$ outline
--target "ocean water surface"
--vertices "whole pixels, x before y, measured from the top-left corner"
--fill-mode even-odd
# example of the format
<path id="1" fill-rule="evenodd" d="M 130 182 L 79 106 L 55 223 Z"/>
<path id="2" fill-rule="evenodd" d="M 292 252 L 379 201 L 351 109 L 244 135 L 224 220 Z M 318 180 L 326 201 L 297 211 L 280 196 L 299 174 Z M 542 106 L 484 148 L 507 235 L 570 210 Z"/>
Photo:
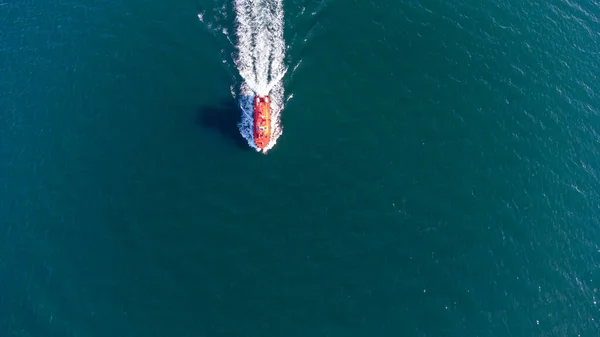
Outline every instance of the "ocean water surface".
<path id="1" fill-rule="evenodd" d="M 600 238 L 599 7 L 594 1 L 519 2 L 282 0 L 285 75 L 276 85 L 282 103 L 279 138 L 266 155 L 255 151 L 241 133 L 245 78 L 262 75 L 242 70 L 234 0 L 185 0 L 177 3 L 135 0 L 95 2 L 83 0 L 52 2 L 0 1 L 0 336 L 479 336 L 598 336 L 600 315 L 598 305 Z M 275 8 L 278 0 L 265 0 L 258 8 Z"/>

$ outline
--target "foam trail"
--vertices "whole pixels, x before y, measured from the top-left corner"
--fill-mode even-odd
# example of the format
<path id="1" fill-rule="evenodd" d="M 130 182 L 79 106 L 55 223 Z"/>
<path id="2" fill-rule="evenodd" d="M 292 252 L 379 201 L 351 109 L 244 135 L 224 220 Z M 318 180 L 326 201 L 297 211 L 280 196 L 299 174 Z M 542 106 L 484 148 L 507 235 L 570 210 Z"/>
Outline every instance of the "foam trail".
<path id="1" fill-rule="evenodd" d="M 243 114 L 239 125 L 240 132 L 250 146 L 258 150 L 253 140 L 253 99 L 255 94 L 265 95 L 269 94 L 271 101 L 271 141 L 263 151 L 265 153 L 272 148 L 282 133 L 280 114 L 284 107 L 284 89 L 281 81 L 286 72 L 285 61 L 284 19 L 283 0 L 235 0 L 237 47 L 237 56 L 235 63 L 241 76 L 245 80 L 240 86 L 239 104 Z"/>
<path id="2" fill-rule="evenodd" d="M 238 51 L 237 60 L 234 61 L 243 79 L 253 84 L 256 82 L 256 78 L 254 74 L 254 70 L 252 68 L 252 60 L 251 45 L 247 42 L 252 40 L 252 32 L 251 15 L 246 12 L 250 9 L 245 4 L 248 0 L 236 0 L 235 3 L 236 13 L 237 29 L 236 33 L 238 37 Z"/>

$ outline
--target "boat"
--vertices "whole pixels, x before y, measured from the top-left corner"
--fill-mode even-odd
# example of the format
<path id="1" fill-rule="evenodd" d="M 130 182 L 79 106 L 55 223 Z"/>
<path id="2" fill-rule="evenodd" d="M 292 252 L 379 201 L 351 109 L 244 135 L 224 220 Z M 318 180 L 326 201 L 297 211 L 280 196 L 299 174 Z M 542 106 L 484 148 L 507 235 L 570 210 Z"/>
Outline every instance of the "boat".
<path id="1" fill-rule="evenodd" d="M 270 97 L 267 95 L 256 95 L 254 99 L 254 141 L 259 150 L 263 150 L 270 142 L 271 136 L 271 122 L 270 101 Z"/>

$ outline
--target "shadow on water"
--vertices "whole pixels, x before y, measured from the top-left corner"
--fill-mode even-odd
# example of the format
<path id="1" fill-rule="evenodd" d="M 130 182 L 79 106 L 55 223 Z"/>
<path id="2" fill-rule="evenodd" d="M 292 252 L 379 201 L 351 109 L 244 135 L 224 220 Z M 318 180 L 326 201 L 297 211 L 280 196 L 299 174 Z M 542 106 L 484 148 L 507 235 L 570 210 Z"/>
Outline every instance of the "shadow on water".
<path id="1" fill-rule="evenodd" d="M 234 142 L 239 147 L 246 150 L 250 150 L 247 141 L 241 136 L 238 125 L 241 119 L 241 110 L 237 101 L 232 98 L 221 101 L 219 104 L 211 106 L 205 106 L 198 109 L 196 116 L 196 123 L 201 126 L 208 129 L 214 129 L 226 138 Z"/>

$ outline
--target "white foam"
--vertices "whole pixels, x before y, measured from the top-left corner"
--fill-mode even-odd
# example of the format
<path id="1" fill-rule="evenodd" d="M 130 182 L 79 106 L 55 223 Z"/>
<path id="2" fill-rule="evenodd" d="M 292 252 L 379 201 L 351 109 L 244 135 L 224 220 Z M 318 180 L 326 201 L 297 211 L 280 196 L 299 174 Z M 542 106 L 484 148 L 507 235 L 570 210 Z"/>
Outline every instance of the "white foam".
<path id="1" fill-rule="evenodd" d="M 271 99 L 271 141 L 263 151 L 265 153 L 272 148 L 282 133 L 280 118 L 281 112 L 284 107 L 284 89 L 281 81 L 286 72 L 285 59 L 284 21 L 283 0 L 235 0 L 237 47 L 237 56 L 234 62 L 244 82 L 240 86 L 238 99 L 243 114 L 239 126 L 241 135 L 248 141 L 249 146 L 259 150 L 254 143 L 253 134 L 253 99 L 255 94 L 269 95 Z"/>

